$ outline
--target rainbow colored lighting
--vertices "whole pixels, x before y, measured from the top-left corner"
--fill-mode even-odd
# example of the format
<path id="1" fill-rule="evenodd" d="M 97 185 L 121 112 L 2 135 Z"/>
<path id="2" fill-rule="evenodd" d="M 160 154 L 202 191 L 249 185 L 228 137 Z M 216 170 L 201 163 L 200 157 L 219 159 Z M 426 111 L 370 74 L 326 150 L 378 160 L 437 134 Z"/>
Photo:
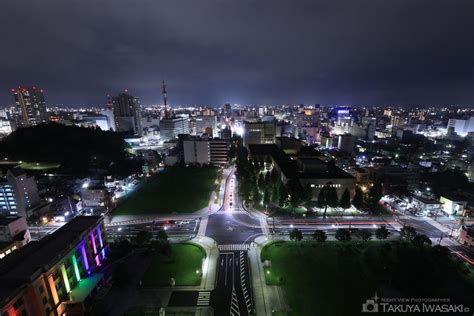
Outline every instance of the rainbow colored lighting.
<path id="1" fill-rule="evenodd" d="M 71 289 L 70 286 L 66 270 L 64 263 L 63 265 L 62 263 L 61 267 L 61 271 L 63 279 L 65 285 L 66 291 L 67 292 L 69 293 Z"/>
<path id="2" fill-rule="evenodd" d="M 78 266 L 77 261 L 75 254 L 73 254 L 72 257 L 72 261 L 75 274 L 77 281 L 80 281 L 81 279 L 81 278 Z"/>
<path id="3" fill-rule="evenodd" d="M 85 244 L 86 243 L 82 244 L 81 250 L 82 254 L 85 267 L 87 272 L 90 273 L 89 268 L 90 268 L 89 265 L 87 257 L 87 253 L 85 248 Z"/>
<path id="4" fill-rule="evenodd" d="M 92 241 L 93 250 L 94 252 L 94 256 L 96 261 L 96 265 L 98 266 L 100 265 L 100 261 L 99 257 L 97 253 L 97 246 L 95 240 L 94 233 L 95 232 L 91 231 L 90 237 Z"/>
<path id="5" fill-rule="evenodd" d="M 102 259 L 105 259 L 105 250 L 101 234 L 101 230 L 100 227 L 101 226 L 97 227 L 97 229 L 99 241 L 100 246 L 102 250 L 101 252 L 102 256 Z"/>

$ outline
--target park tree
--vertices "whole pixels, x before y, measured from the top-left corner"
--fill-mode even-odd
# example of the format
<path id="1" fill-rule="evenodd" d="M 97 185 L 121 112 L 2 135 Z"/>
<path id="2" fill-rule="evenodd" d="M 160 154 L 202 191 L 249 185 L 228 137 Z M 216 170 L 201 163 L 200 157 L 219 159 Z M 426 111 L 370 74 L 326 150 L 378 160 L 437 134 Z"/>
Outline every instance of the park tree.
<path id="1" fill-rule="evenodd" d="M 303 239 L 303 235 L 301 231 L 296 228 L 295 228 L 290 231 L 289 236 L 291 240 L 295 240 L 299 241 Z"/>
<path id="2" fill-rule="evenodd" d="M 272 204 L 277 204 L 279 199 L 279 192 L 280 186 L 283 184 L 279 183 L 275 183 L 272 187 L 271 192 L 271 197 L 270 199 Z"/>
<path id="3" fill-rule="evenodd" d="M 359 237 L 364 241 L 367 241 L 371 239 L 372 237 L 372 232 L 370 230 L 366 229 L 361 229 L 358 233 Z"/>
<path id="4" fill-rule="evenodd" d="M 335 238 L 340 241 L 346 242 L 344 241 L 350 241 L 351 239 L 351 235 L 349 230 L 344 228 L 340 228 L 336 230 Z"/>
<path id="5" fill-rule="evenodd" d="M 161 228 L 157 231 L 157 239 L 160 240 L 164 241 L 168 240 L 168 236 L 165 230 Z"/>
<path id="6" fill-rule="evenodd" d="M 264 191 L 265 187 L 265 178 L 264 174 L 260 174 L 258 177 L 258 184 L 257 182 L 258 188 L 262 191 Z"/>
<path id="7" fill-rule="evenodd" d="M 282 183 L 281 182 L 281 186 L 279 188 L 279 200 L 278 202 L 280 207 L 284 207 L 288 201 L 288 190 L 286 185 Z"/>
<path id="8" fill-rule="evenodd" d="M 140 246 L 147 244 L 152 239 L 152 235 L 151 232 L 143 230 L 142 230 L 138 232 L 135 237 L 135 243 Z"/>
<path id="9" fill-rule="evenodd" d="M 307 186 L 303 192 L 303 201 L 304 205 L 308 211 L 312 208 L 314 204 L 313 201 L 312 196 L 313 198 L 311 187 L 309 186 Z"/>
<path id="10" fill-rule="evenodd" d="M 267 156 L 266 159 L 266 166 L 267 170 L 270 170 L 271 169 L 272 161 L 271 157 L 269 156 Z"/>
<path id="11" fill-rule="evenodd" d="M 415 238 L 417 234 L 415 228 L 414 228 L 410 226 L 404 226 L 400 231 L 400 236 L 404 239 L 411 242 Z"/>
<path id="12" fill-rule="evenodd" d="M 433 243 L 432 242 L 426 235 L 422 234 L 418 234 L 413 238 L 412 243 L 413 245 L 419 248 L 423 248 L 425 246 L 429 246 Z"/>
<path id="13" fill-rule="evenodd" d="M 343 209 L 347 209 L 350 208 L 351 204 L 350 197 L 350 193 L 348 189 L 346 188 L 343 193 L 339 202 L 339 206 L 343 208 Z"/>
<path id="14" fill-rule="evenodd" d="M 363 207 L 364 203 L 364 196 L 363 192 L 359 186 L 357 186 L 355 190 L 355 193 L 352 203 L 357 209 L 361 209 Z"/>
<path id="15" fill-rule="evenodd" d="M 376 231 L 375 234 L 376 238 L 380 240 L 384 240 L 388 238 L 390 232 L 388 230 L 385 225 L 381 225 Z"/>
<path id="16" fill-rule="evenodd" d="M 272 183 L 275 183 L 280 180 L 280 176 L 277 170 L 275 169 L 277 168 L 273 168 L 271 172 L 270 171 L 271 179 Z"/>
<path id="17" fill-rule="evenodd" d="M 333 184 L 329 182 L 326 185 L 321 188 L 318 194 L 317 202 L 317 206 L 320 208 L 324 208 L 323 218 L 326 218 L 326 215 L 328 206 L 333 207 L 337 207 L 339 203 L 339 202 L 336 189 L 331 185 Z"/>
<path id="18" fill-rule="evenodd" d="M 369 192 L 369 197 L 371 204 L 378 204 L 383 195 L 383 190 L 382 185 L 380 181 L 375 181 Z"/>
<path id="19" fill-rule="evenodd" d="M 260 204 L 261 200 L 261 194 L 257 186 L 254 186 L 252 192 L 252 201 L 254 205 L 254 206 L 258 206 Z"/>
<path id="20" fill-rule="evenodd" d="M 327 238 L 326 232 L 322 230 L 315 230 L 313 234 L 313 239 L 319 242 L 325 242 Z"/>
<path id="21" fill-rule="evenodd" d="M 290 179 L 288 183 L 288 188 L 290 196 L 290 203 L 292 207 L 296 207 L 300 205 L 302 201 L 303 197 L 303 190 L 298 180 L 296 179 Z"/>
<path id="22" fill-rule="evenodd" d="M 263 201 L 265 208 L 268 208 L 269 204 L 270 206 L 271 198 L 271 188 L 267 187 L 264 192 L 263 197 Z"/>
<path id="23" fill-rule="evenodd" d="M 332 185 L 327 185 L 327 202 L 328 206 L 333 207 L 333 208 L 338 206 L 339 202 L 337 191 Z"/>

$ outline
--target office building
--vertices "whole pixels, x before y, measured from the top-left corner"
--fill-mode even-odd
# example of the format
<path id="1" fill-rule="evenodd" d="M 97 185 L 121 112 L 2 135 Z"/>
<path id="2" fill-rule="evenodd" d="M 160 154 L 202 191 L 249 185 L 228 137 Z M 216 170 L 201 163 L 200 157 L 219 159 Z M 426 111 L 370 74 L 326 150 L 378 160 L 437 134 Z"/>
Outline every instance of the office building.
<path id="1" fill-rule="evenodd" d="M 114 116 L 115 125 L 117 132 L 126 132 L 131 131 L 135 134 L 141 135 L 142 131 L 141 114 L 139 99 L 133 96 L 129 95 L 127 91 L 124 93 L 122 93 L 117 96 L 112 98 L 112 104 Z"/>
<path id="2" fill-rule="evenodd" d="M 232 116 L 232 109 L 230 104 L 224 104 L 223 108 L 222 109 L 222 113 L 224 117 L 229 118 Z"/>
<path id="3" fill-rule="evenodd" d="M 189 120 L 184 117 L 175 117 L 173 118 L 163 118 L 160 122 L 160 136 L 163 141 L 168 141 L 177 138 L 179 134 L 189 134 Z"/>
<path id="4" fill-rule="evenodd" d="M 209 139 L 210 159 L 210 163 L 216 165 L 226 164 L 228 162 L 229 156 L 229 147 L 230 145 L 229 140 L 216 138 L 211 138 L 213 139 Z"/>
<path id="5" fill-rule="evenodd" d="M 199 136 L 189 136 L 182 140 L 183 146 L 183 151 L 184 163 L 187 165 L 191 164 L 202 165 L 214 164 L 217 165 L 228 163 L 229 147 L 229 141 L 224 139 L 215 138 L 211 138 L 207 135 Z"/>
<path id="6" fill-rule="evenodd" d="M 12 186 L 6 181 L 2 181 L 4 182 L 0 182 L 0 214 L 3 216 L 7 216 L 16 215 L 18 214 L 17 207 L 17 201 L 15 193 Z"/>
<path id="7" fill-rule="evenodd" d="M 195 121 L 196 131 L 196 135 L 207 134 L 212 137 L 216 137 L 218 136 L 217 125 L 217 116 L 211 115 L 199 115 L 201 116 L 196 116 Z"/>
<path id="8" fill-rule="evenodd" d="M 103 218 L 96 216 L 80 216 L 67 223 L 52 234 L 36 242 L 30 242 L 22 248 L 13 252 L 0 261 L 0 315 L 28 315 L 32 316 L 41 315 L 83 315 L 92 296 L 101 287 L 104 277 L 100 270 L 107 253 L 107 247 L 104 233 Z"/>
<path id="9" fill-rule="evenodd" d="M 16 104 L 20 113 L 19 119 L 18 123 L 22 126 L 28 126 L 37 125 L 41 123 L 47 122 L 47 114 L 45 100 L 43 90 L 29 87 L 20 87 L 12 90 L 14 96 Z"/>
<path id="10" fill-rule="evenodd" d="M 343 153 L 348 154 L 352 154 L 354 151 L 354 149 L 356 137 L 350 134 L 347 134 L 343 135 L 338 135 L 338 149 Z"/>
<path id="11" fill-rule="evenodd" d="M 470 117 L 470 118 L 466 120 L 454 119 L 450 119 L 448 122 L 447 128 L 453 128 L 455 133 L 461 136 L 467 136 L 469 132 L 474 132 L 474 117 Z"/>
<path id="12" fill-rule="evenodd" d="M 276 131 L 276 127 L 275 123 L 253 122 L 246 121 L 244 131 L 244 145 L 247 146 L 251 144 L 271 144 L 275 143 Z"/>
<path id="13" fill-rule="evenodd" d="M 16 214 L 22 216 L 28 217 L 27 211 L 38 204 L 40 201 L 37 185 L 35 180 L 33 176 L 28 176 L 23 169 L 16 167 L 15 168 L 9 169 L 7 173 L 7 181 L 10 187 L 4 186 L 3 184 L 4 192 L 10 188 L 13 190 L 15 200 L 15 204 L 10 204 L 10 215 L 14 212 L 11 206 L 16 205 Z M 12 202 L 11 198 L 9 201 Z"/>
<path id="14" fill-rule="evenodd" d="M 202 139 L 198 136 L 194 137 L 190 137 L 183 141 L 183 151 L 184 161 L 185 165 L 208 165 L 210 162 L 210 146 L 208 141 Z"/>

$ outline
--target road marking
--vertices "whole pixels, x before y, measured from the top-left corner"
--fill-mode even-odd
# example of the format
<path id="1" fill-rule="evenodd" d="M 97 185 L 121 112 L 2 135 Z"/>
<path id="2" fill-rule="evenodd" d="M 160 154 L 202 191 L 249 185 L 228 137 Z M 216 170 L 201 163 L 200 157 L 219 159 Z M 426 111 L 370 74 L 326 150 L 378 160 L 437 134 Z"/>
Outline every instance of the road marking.
<path id="1" fill-rule="evenodd" d="M 250 298 L 249 295 L 246 283 L 245 268 L 245 261 L 244 252 L 242 251 L 241 250 L 239 258 L 241 271 L 240 276 L 242 292 L 243 292 L 248 313 L 250 316 L 252 308 L 252 303 Z"/>
<path id="2" fill-rule="evenodd" d="M 233 316 L 240 316 L 240 311 L 237 298 L 236 292 L 234 287 L 233 286 L 232 293 L 231 308 L 230 315 Z"/>
<path id="3" fill-rule="evenodd" d="M 208 291 L 202 291 L 204 292 L 199 292 L 197 300 L 197 306 L 207 306 L 209 305 L 210 297 L 210 292 Z"/>
<path id="4" fill-rule="evenodd" d="M 222 245 L 218 245 L 218 249 L 221 251 L 246 251 L 250 248 L 249 244 L 220 244 Z"/>
<path id="5" fill-rule="evenodd" d="M 201 236 L 205 236 L 205 234 L 208 222 L 208 216 L 204 217 L 200 220 L 198 234 L 196 235 Z"/>

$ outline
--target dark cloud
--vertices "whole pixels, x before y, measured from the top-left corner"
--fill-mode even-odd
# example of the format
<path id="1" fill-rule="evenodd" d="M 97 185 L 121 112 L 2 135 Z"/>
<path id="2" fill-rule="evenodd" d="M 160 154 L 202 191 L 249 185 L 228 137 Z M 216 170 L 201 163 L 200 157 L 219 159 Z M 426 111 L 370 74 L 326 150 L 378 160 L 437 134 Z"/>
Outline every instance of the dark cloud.
<path id="1" fill-rule="evenodd" d="M 474 21 L 474 2 L 470 0 L 397 0 L 390 1 L 353 0 L 197 0 L 18 0 L 3 2 L 0 12 L 1 27 L 0 32 L 0 105 L 12 103 L 13 98 L 9 93 L 10 88 L 22 84 L 33 84 L 46 88 L 48 103 L 77 104 L 103 104 L 107 95 L 127 88 L 145 104 L 161 102 L 159 83 L 164 79 L 168 80 L 170 101 L 174 104 L 269 103 L 379 104 L 396 103 L 423 104 L 472 104 L 474 99 Z"/>

